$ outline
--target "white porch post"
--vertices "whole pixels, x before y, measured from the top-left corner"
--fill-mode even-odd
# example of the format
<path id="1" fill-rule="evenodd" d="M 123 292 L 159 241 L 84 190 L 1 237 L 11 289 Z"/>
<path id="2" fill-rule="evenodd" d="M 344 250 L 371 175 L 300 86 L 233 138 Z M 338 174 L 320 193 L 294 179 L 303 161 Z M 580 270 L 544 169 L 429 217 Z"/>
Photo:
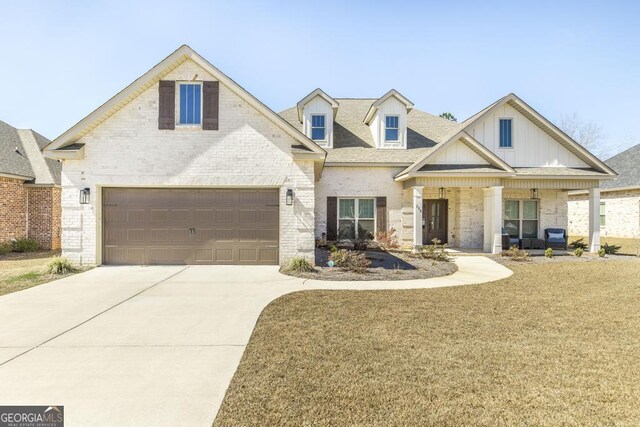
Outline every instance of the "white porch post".
<path id="1" fill-rule="evenodd" d="M 589 189 L 589 246 L 591 252 L 598 252 L 600 248 L 600 188 Z"/>
<path id="2" fill-rule="evenodd" d="M 423 231 L 422 227 L 423 219 L 423 186 L 412 186 L 413 194 L 413 240 L 414 248 L 423 245 Z"/>
<path id="3" fill-rule="evenodd" d="M 497 254 L 502 252 L 502 192 L 503 186 L 493 186 L 495 187 L 484 188 L 484 235 L 483 250 L 490 253 Z"/>

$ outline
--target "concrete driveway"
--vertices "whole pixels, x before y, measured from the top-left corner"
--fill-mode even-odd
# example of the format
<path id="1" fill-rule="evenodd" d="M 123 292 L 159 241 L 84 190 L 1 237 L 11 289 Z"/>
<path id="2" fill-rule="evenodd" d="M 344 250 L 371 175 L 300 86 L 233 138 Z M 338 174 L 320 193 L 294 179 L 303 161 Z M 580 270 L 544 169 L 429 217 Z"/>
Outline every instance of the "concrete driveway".
<path id="1" fill-rule="evenodd" d="M 64 405 L 67 425 L 210 425 L 213 421 L 260 313 L 269 302 L 281 295 L 302 289 L 392 289 L 452 286 L 496 280 L 510 275 L 511 271 L 484 257 L 462 257 L 455 259 L 460 271 L 445 278 L 396 282 L 324 282 L 292 278 L 279 274 L 276 267 L 209 266 L 103 267 L 0 298 L 0 404 Z"/>

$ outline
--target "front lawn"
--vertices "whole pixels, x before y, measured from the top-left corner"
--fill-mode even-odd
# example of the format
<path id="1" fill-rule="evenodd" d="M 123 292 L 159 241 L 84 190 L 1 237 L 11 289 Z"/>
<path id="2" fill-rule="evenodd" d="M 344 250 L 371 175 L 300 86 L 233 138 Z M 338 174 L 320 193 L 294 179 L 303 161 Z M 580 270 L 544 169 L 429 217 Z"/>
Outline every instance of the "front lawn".
<path id="1" fill-rule="evenodd" d="M 287 295 L 271 303 L 263 312 L 215 421 L 215 426 L 288 425 L 640 425 L 640 259 L 623 261 L 576 263 L 525 264 L 512 266 L 514 276 L 494 283 L 438 289 L 397 291 L 306 291 Z"/>
<path id="2" fill-rule="evenodd" d="M 40 252 L 22 253 L 11 253 L 6 255 L 0 256 L 0 296 L 25 289 L 64 277 L 66 275 L 50 275 L 45 272 L 47 266 L 59 253 L 59 251 L 38 251 Z"/>

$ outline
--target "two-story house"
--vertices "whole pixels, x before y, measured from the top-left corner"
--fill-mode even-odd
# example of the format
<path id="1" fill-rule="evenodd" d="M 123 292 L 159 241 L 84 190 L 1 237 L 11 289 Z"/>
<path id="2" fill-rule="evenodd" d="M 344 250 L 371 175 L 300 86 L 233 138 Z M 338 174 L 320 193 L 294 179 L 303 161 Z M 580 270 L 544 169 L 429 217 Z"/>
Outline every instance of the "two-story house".
<path id="1" fill-rule="evenodd" d="M 184 45 L 54 141 L 44 150 L 49 157 L 62 160 L 63 253 L 81 263 L 102 264 L 279 264 L 294 256 L 313 257 L 315 238 L 357 239 L 394 228 L 405 246 L 412 247 L 437 238 L 451 246 L 500 252 L 503 229 L 513 239 L 541 237 L 545 227 L 567 228 L 568 190 L 587 190 L 592 207 L 591 248 L 599 247 L 599 182 L 616 178 L 612 170 L 512 93 L 459 124 L 418 110 L 408 98 L 393 89 L 378 99 L 334 98 L 318 88 L 289 109 L 277 114 L 188 47 Z"/>

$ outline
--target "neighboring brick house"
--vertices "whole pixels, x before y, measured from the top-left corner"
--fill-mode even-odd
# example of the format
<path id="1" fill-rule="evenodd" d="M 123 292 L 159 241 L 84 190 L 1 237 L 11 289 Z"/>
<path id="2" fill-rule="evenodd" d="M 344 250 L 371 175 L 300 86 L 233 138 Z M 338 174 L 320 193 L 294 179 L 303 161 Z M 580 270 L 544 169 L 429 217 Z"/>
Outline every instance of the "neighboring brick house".
<path id="1" fill-rule="evenodd" d="M 620 175 L 616 181 L 606 182 L 601 185 L 601 197 L 599 209 L 601 232 L 603 236 L 640 239 L 640 144 L 639 144 L 609 159 L 605 163 L 615 170 Z M 580 236 L 588 234 L 588 226 L 589 206 L 587 196 L 584 192 L 570 192 L 569 199 L 569 230 L 572 235 Z"/>
<path id="2" fill-rule="evenodd" d="M 37 240 L 43 249 L 58 249 L 61 245 L 61 208 L 60 204 L 61 190 L 60 185 L 61 165 L 58 161 L 44 158 L 41 149 L 51 142 L 32 130 L 16 129 L 0 120 L 0 242 L 27 237 Z"/>
<path id="3" fill-rule="evenodd" d="M 278 115 L 187 46 L 181 47 L 46 147 L 45 156 L 62 160 L 63 253 L 75 261 L 88 264 L 279 264 L 296 255 L 313 259 L 315 238 L 352 239 L 395 228 L 404 246 L 412 247 L 437 237 L 455 247 L 500 251 L 503 228 L 515 239 L 541 238 L 546 227 L 567 227 L 567 190 L 589 190 L 592 206 L 598 203 L 600 181 L 614 179 L 616 173 L 513 94 L 509 94 L 460 124 L 417 110 L 409 100 L 393 89 L 378 99 L 333 98 L 317 88 L 294 107 Z M 592 250 L 600 247 L 596 225 L 591 232 Z"/>

